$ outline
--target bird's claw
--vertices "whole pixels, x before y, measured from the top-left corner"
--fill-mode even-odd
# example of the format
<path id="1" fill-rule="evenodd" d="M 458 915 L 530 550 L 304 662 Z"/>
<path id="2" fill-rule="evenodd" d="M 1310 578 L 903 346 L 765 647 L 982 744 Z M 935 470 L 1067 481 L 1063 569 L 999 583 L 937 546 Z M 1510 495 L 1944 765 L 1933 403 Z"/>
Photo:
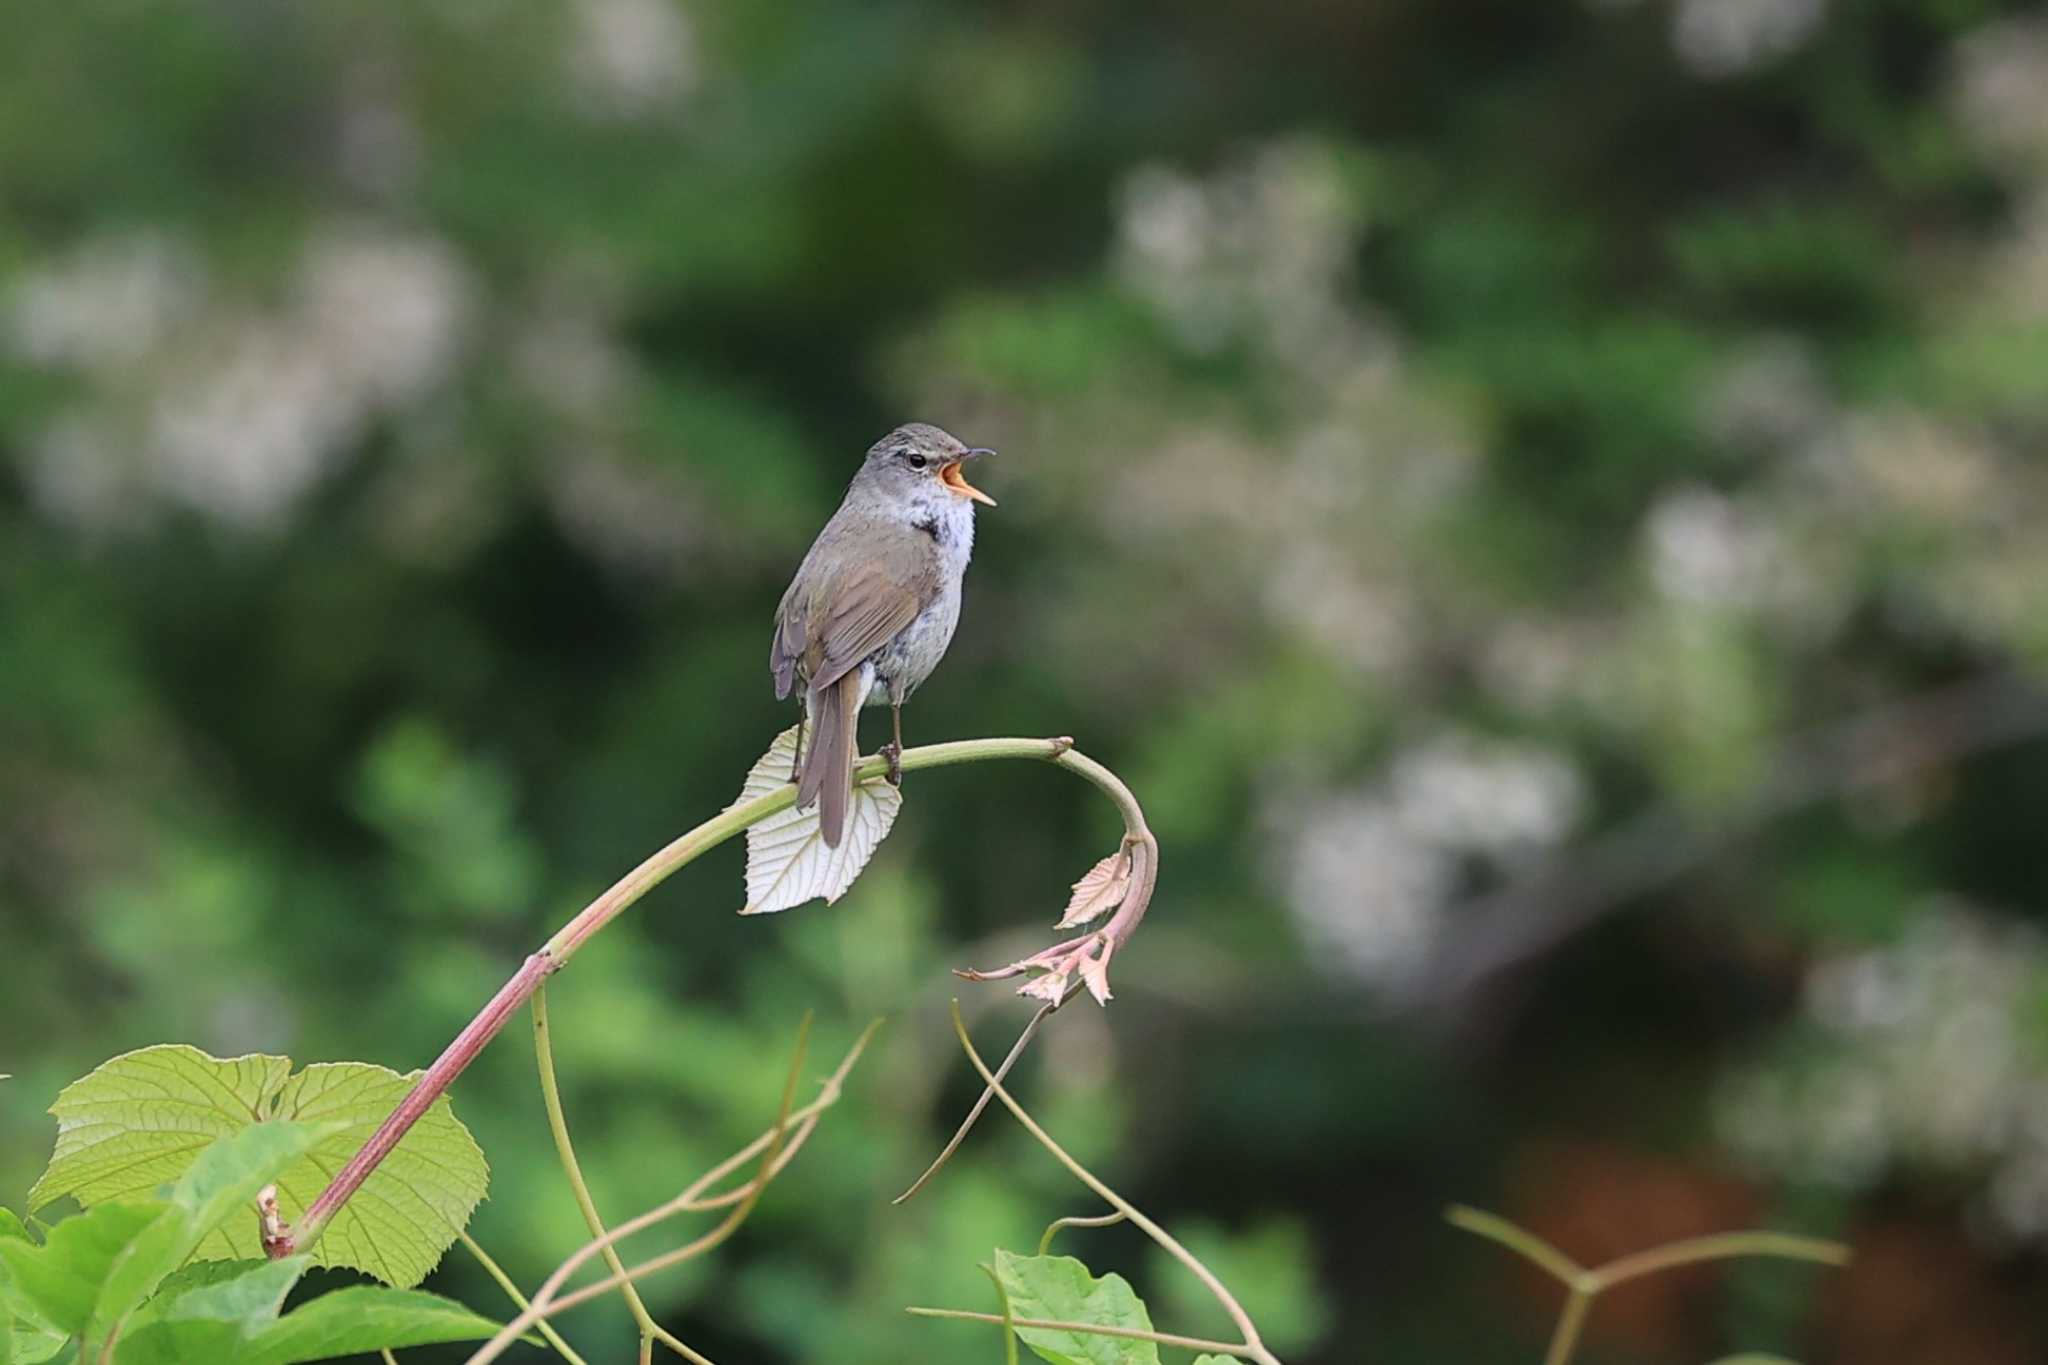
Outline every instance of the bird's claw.
<path id="1" fill-rule="evenodd" d="M 903 770 L 901 764 L 901 746 L 892 742 L 882 746 L 879 752 L 887 761 L 887 769 L 884 775 L 886 781 L 892 786 L 900 788 L 903 776 Z"/>

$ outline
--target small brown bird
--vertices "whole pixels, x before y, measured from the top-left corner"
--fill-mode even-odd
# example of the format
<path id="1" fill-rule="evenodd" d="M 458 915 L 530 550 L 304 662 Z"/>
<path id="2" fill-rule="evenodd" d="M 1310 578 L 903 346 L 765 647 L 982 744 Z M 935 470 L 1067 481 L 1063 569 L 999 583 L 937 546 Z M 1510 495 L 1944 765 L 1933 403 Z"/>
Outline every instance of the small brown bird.
<path id="1" fill-rule="evenodd" d="M 850 799 L 859 707 L 886 700 L 892 709 L 894 739 L 883 751 L 890 761 L 889 781 L 901 784 L 901 706 L 943 659 L 958 621 L 964 575 L 973 546 L 975 501 L 994 506 L 994 500 L 964 479 L 963 462 L 995 452 L 967 446 L 936 426 L 910 422 L 871 446 L 838 511 L 821 531 L 780 602 L 769 662 L 778 699 L 802 684 L 794 771 L 799 808 L 819 802 L 821 836 L 830 848 L 840 844 Z M 806 718 L 813 731 L 808 751 L 803 744 Z"/>

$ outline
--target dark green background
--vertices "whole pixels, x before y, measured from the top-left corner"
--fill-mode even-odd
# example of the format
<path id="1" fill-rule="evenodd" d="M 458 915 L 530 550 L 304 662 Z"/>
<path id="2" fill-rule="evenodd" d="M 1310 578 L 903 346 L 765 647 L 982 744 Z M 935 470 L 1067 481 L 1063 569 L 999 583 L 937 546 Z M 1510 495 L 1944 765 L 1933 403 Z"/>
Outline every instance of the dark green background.
<path id="1" fill-rule="evenodd" d="M 1116 1004 L 1063 1013 L 1018 1085 L 1076 1154 L 1207 1251 L 1290 1362 L 1536 1360 L 1556 1297 L 1438 1219 L 1450 1199 L 1501 1208 L 1590 1260 L 1693 1233 L 1761 1223 L 1850 1238 L 1861 1259 L 1840 1274 L 1767 1263 L 1664 1280 L 1596 1311 L 1585 1358 L 1696 1363 L 1745 1348 L 1822 1361 L 2030 1362 L 2048 1349 L 2048 949 L 2042 945 L 2048 706 L 2028 683 L 2048 636 L 2048 26 L 1997 0 L 1586 0 L 1582 3 L 813 4 L 373 0 L 342 6 L 94 2 L 16 6 L 0 49 L 0 962 L 0 1197 L 15 1205 L 47 1154 L 55 1090 L 109 1054 L 159 1041 L 422 1066 L 551 927 L 649 850 L 721 806 L 782 724 L 764 669 L 771 606 L 867 443 L 912 416 L 1001 449 L 953 654 L 905 718 L 913 740 L 1069 733 L 1136 787 L 1165 850 L 1153 917 L 1115 969 Z M 1042 946 L 1070 882 L 1114 844 L 1113 814 L 1080 783 L 1041 767 L 996 765 L 915 775 L 897 831 L 843 903 L 742 921 L 736 848 L 695 866 L 595 942 L 552 991 L 570 1112 L 602 1207 L 615 1218 L 654 1203 L 766 1121 L 799 1016 L 818 1011 L 818 1064 L 877 1012 L 891 1022 L 848 1097 L 734 1245 L 648 1290 L 663 1320 L 720 1361 L 998 1360 L 994 1332 L 906 1319 L 905 1304 L 990 1305 L 975 1261 L 1092 1202 L 1010 1123 L 991 1121 L 926 1196 L 889 1208 L 973 1094 L 943 1018 L 954 992 L 998 1049 L 1027 1007 L 945 971 Z M 529 1286 L 580 1238 L 516 1026 L 454 1091 L 495 1172 L 474 1232 Z M 1227 1327 L 1137 1236 L 1073 1233 L 1071 1249 L 1132 1275 L 1171 1331 Z M 597 1361 L 631 1352 L 624 1311 L 607 1304 L 566 1321 Z M 495 1313 L 496 1292 L 459 1250 L 430 1284 Z"/>

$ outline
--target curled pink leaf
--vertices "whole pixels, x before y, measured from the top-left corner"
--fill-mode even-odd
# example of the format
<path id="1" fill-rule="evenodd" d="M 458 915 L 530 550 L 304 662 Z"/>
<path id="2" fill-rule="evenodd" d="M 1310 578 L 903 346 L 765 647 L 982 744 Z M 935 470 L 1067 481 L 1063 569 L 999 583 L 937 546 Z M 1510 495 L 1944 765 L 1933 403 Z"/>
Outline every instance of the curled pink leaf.
<path id="1" fill-rule="evenodd" d="M 1131 876 L 1131 863 L 1127 848 L 1120 848 L 1117 852 L 1101 860 L 1073 885 L 1070 901 L 1056 927 L 1062 929 L 1077 927 L 1108 913 L 1122 903 L 1129 889 Z"/>
<path id="2" fill-rule="evenodd" d="M 1107 969 L 1114 946 L 1105 938 L 1098 953 L 1085 956 L 1080 961 L 1079 972 L 1086 987 L 1100 1005 L 1106 1005 L 1113 996 L 1108 984 Z"/>
<path id="3" fill-rule="evenodd" d="M 1035 978 L 1019 988 L 1017 993 L 1022 996 L 1040 999 L 1048 1003 L 1057 1003 L 1065 997 L 1071 974 L 1063 972 L 1051 972 Z"/>

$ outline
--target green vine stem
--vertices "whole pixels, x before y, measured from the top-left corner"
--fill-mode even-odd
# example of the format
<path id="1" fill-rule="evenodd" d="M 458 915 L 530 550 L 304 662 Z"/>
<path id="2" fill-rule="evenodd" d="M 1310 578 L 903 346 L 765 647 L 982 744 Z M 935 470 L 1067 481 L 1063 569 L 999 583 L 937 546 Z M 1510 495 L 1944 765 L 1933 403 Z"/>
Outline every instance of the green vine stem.
<path id="1" fill-rule="evenodd" d="M 996 1078 L 973 1045 L 955 999 L 951 1011 L 954 1030 L 972 1066 L 992 1092 L 1026 1130 L 1074 1176 L 1190 1271 L 1219 1303 L 1243 1337 L 1236 1345 L 1162 1336 L 1155 1338 L 1165 1344 L 1182 1345 L 1234 1355 L 1264 1365 L 1281 1365 L 1265 1345 L 1250 1317 L 1214 1272 L 1148 1216 L 1122 1197 L 1063 1149 Z M 1082 1324 L 1050 1324 L 1015 1318 L 1018 1326 L 1046 1326 L 1101 1335 L 1155 1337 L 1130 1329 L 1118 1329 Z M 967 1316 L 976 1320 L 1003 1321 L 998 1317 L 935 1309 L 913 1308 L 906 1310 L 917 1316 Z"/>
<path id="2" fill-rule="evenodd" d="M 1592 1293 L 1575 1286 L 1570 1292 L 1553 1331 L 1545 1356 L 1544 1365 L 1567 1365 L 1575 1350 L 1580 1333 L 1593 1301 Z"/>
<path id="3" fill-rule="evenodd" d="M 1833 1266 L 1845 1265 L 1851 1257 L 1849 1247 L 1823 1239 L 1766 1231 L 1747 1231 L 1690 1238 L 1615 1259 L 1598 1267 L 1586 1268 L 1549 1243 L 1502 1217 L 1458 1204 L 1446 1210 L 1447 1222 L 1503 1246 L 1531 1262 L 1566 1288 L 1568 1295 L 1545 1354 L 1545 1365 L 1567 1365 L 1575 1351 L 1585 1320 L 1597 1295 L 1619 1284 L 1675 1267 L 1715 1260 L 1754 1256 L 1793 1259 Z"/>
<path id="4" fill-rule="evenodd" d="M 669 877 L 707 851 L 795 803 L 795 786 L 788 784 L 750 801 L 739 802 L 658 850 L 577 914 L 524 963 L 438 1057 L 386 1120 L 340 1170 L 298 1220 L 265 1245 L 271 1258 L 281 1258 L 313 1244 L 331 1219 L 408 1132 L 550 975 L 564 967 L 584 943 Z M 1053 763 L 1091 782 L 1116 804 L 1130 832 L 1142 835 L 1143 848 L 1134 849 L 1131 889 L 1108 925 L 1082 941 L 1101 939 L 1107 952 L 1126 941 L 1144 915 L 1157 871 L 1156 847 L 1132 793 L 1111 771 L 1074 749 L 1071 739 L 988 738 L 916 747 L 901 754 L 901 769 L 906 772 L 984 761 L 1022 759 Z M 874 781 L 887 770 L 887 760 L 875 755 L 862 760 L 853 774 L 857 782 Z"/>
<path id="5" fill-rule="evenodd" d="M 700 1177 L 673 1199 L 615 1227 L 574 1252 L 543 1283 L 530 1306 L 469 1358 L 465 1365 L 489 1365 L 525 1331 L 554 1314 L 616 1291 L 619 1287 L 712 1250 L 732 1235 L 746 1220 L 760 1196 L 815 1127 L 820 1113 L 838 1100 L 844 1080 L 880 1025 L 870 1023 L 823 1085 L 819 1097 L 792 1113 L 795 1086 L 808 1043 L 810 1016 L 805 1015 L 774 1126 Z M 580 1266 L 620 1240 L 670 1217 L 722 1207 L 732 1209 L 713 1229 L 679 1248 L 556 1298 L 564 1283 Z M 705 1192 L 757 1155 L 763 1157 L 753 1180 L 719 1196 L 705 1197 Z"/>
<path id="6" fill-rule="evenodd" d="M 518 1288 L 507 1272 L 464 1230 L 458 1233 L 458 1240 L 482 1266 L 520 1310 L 530 1307 L 530 1301 Z M 587 1365 L 586 1361 L 566 1343 L 549 1323 L 543 1321 L 536 1325 L 540 1333 L 569 1365 Z"/>
<path id="7" fill-rule="evenodd" d="M 1038 1245 L 1037 1253 L 1040 1257 L 1048 1254 L 1051 1245 L 1058 1232 L 1069 1227 L 1098 1228 L 1112 1226 L 1127 1220 L 1127 1216 L 1121 1209 L 1106 1215 L 1094 1216 L 1068 1216 L 1056 1220 L 1046 1228 Z"/>
<path id="8" fill-rule="evenodd" d="M 1453 1205 L 1445 1211 L 1446 1220 L 1455 1226 L 1506 1247 L 1532 1263 L 1568 1288 L 1576 1287 L 1587 1271 L 1572 1258 L 1542 1239 L 1500 1216 L 1463 1205 Z"/>
<path id="9" fill-rule="evenodd" d="M 537 989 L 531 1002 L 536 1061 L 545 1111 L 561 1165 L 584 1221 L 593 1236 L 602 1237 L 607 1232 L 585 1180 L 569 1134 L 554 1066 L 545 985 Z M 651 1343 L 667 1334 L 654 1320 L 633 1284 L 621 1285 L 621 1293 L 639 1330 L 642 1360 L 651 1358 Z M 607 1246 L 603 1255 L 614 1273 L 623 1273 L 624 1267 L 615 1249 Z M 687 1358 L 696 1354 L 677 1341 L 670 1345 Z"/>
<path id="10" fill-rule="evenodd" d="M 977 1123 L 994 1096 L 994 1089 L 986 1086 L 945 1145 L 912 1184 L 891 1202 L 900 1205 L 917 1195 L 952 1158 Z M 1059 1000 L 1045 1003 L 1033 1014 L 994 1073 L 994 1081 L 1002 1082 L 1025 1052 L 1042 1023 L 1077 993 L 1081 987 L 1072 986 Z"/>
<path id="11" fill-rule="evenodd" d="M 1015 1329 L 1016 1321 L 1009 1295 L 992 1265 L 984 1264 L 980 1267 L 991 1282 L 1004 1311 L 1000 1320 L 1004 1328 L 1005 1365 L 1019 1365 L 1018 1339 Z"/>
<path id="12" fill-rule="evenodd" d="M 1145 1341 L 1203 1352 L 1229 1355 L 1255 1361 L 1271 1359 L 1261 1349 L 1248 1345 L 1110 1325 L 1005 1316 L 974 1311 L 911 1306 L 905 1310 L 909 1315 L 925 1318 L 981 1322 L 1015 1328 L 1049 1330 Z"/>
<path id="13" fill-rule="evenodd" d="M 1848 1264 L 1851 1250 L 1841 1243 L 1803 1236 L 1765 1231 L 1748 1231 L 1691 1238 L 1620 1258 L 1590 1271 L 1587 1278 L 1595 1294 L 1623 1282 L 1678 1266 L 1733 1257 L 1768 1257 L 1800 1260 L 1837 1267 Z"/>

